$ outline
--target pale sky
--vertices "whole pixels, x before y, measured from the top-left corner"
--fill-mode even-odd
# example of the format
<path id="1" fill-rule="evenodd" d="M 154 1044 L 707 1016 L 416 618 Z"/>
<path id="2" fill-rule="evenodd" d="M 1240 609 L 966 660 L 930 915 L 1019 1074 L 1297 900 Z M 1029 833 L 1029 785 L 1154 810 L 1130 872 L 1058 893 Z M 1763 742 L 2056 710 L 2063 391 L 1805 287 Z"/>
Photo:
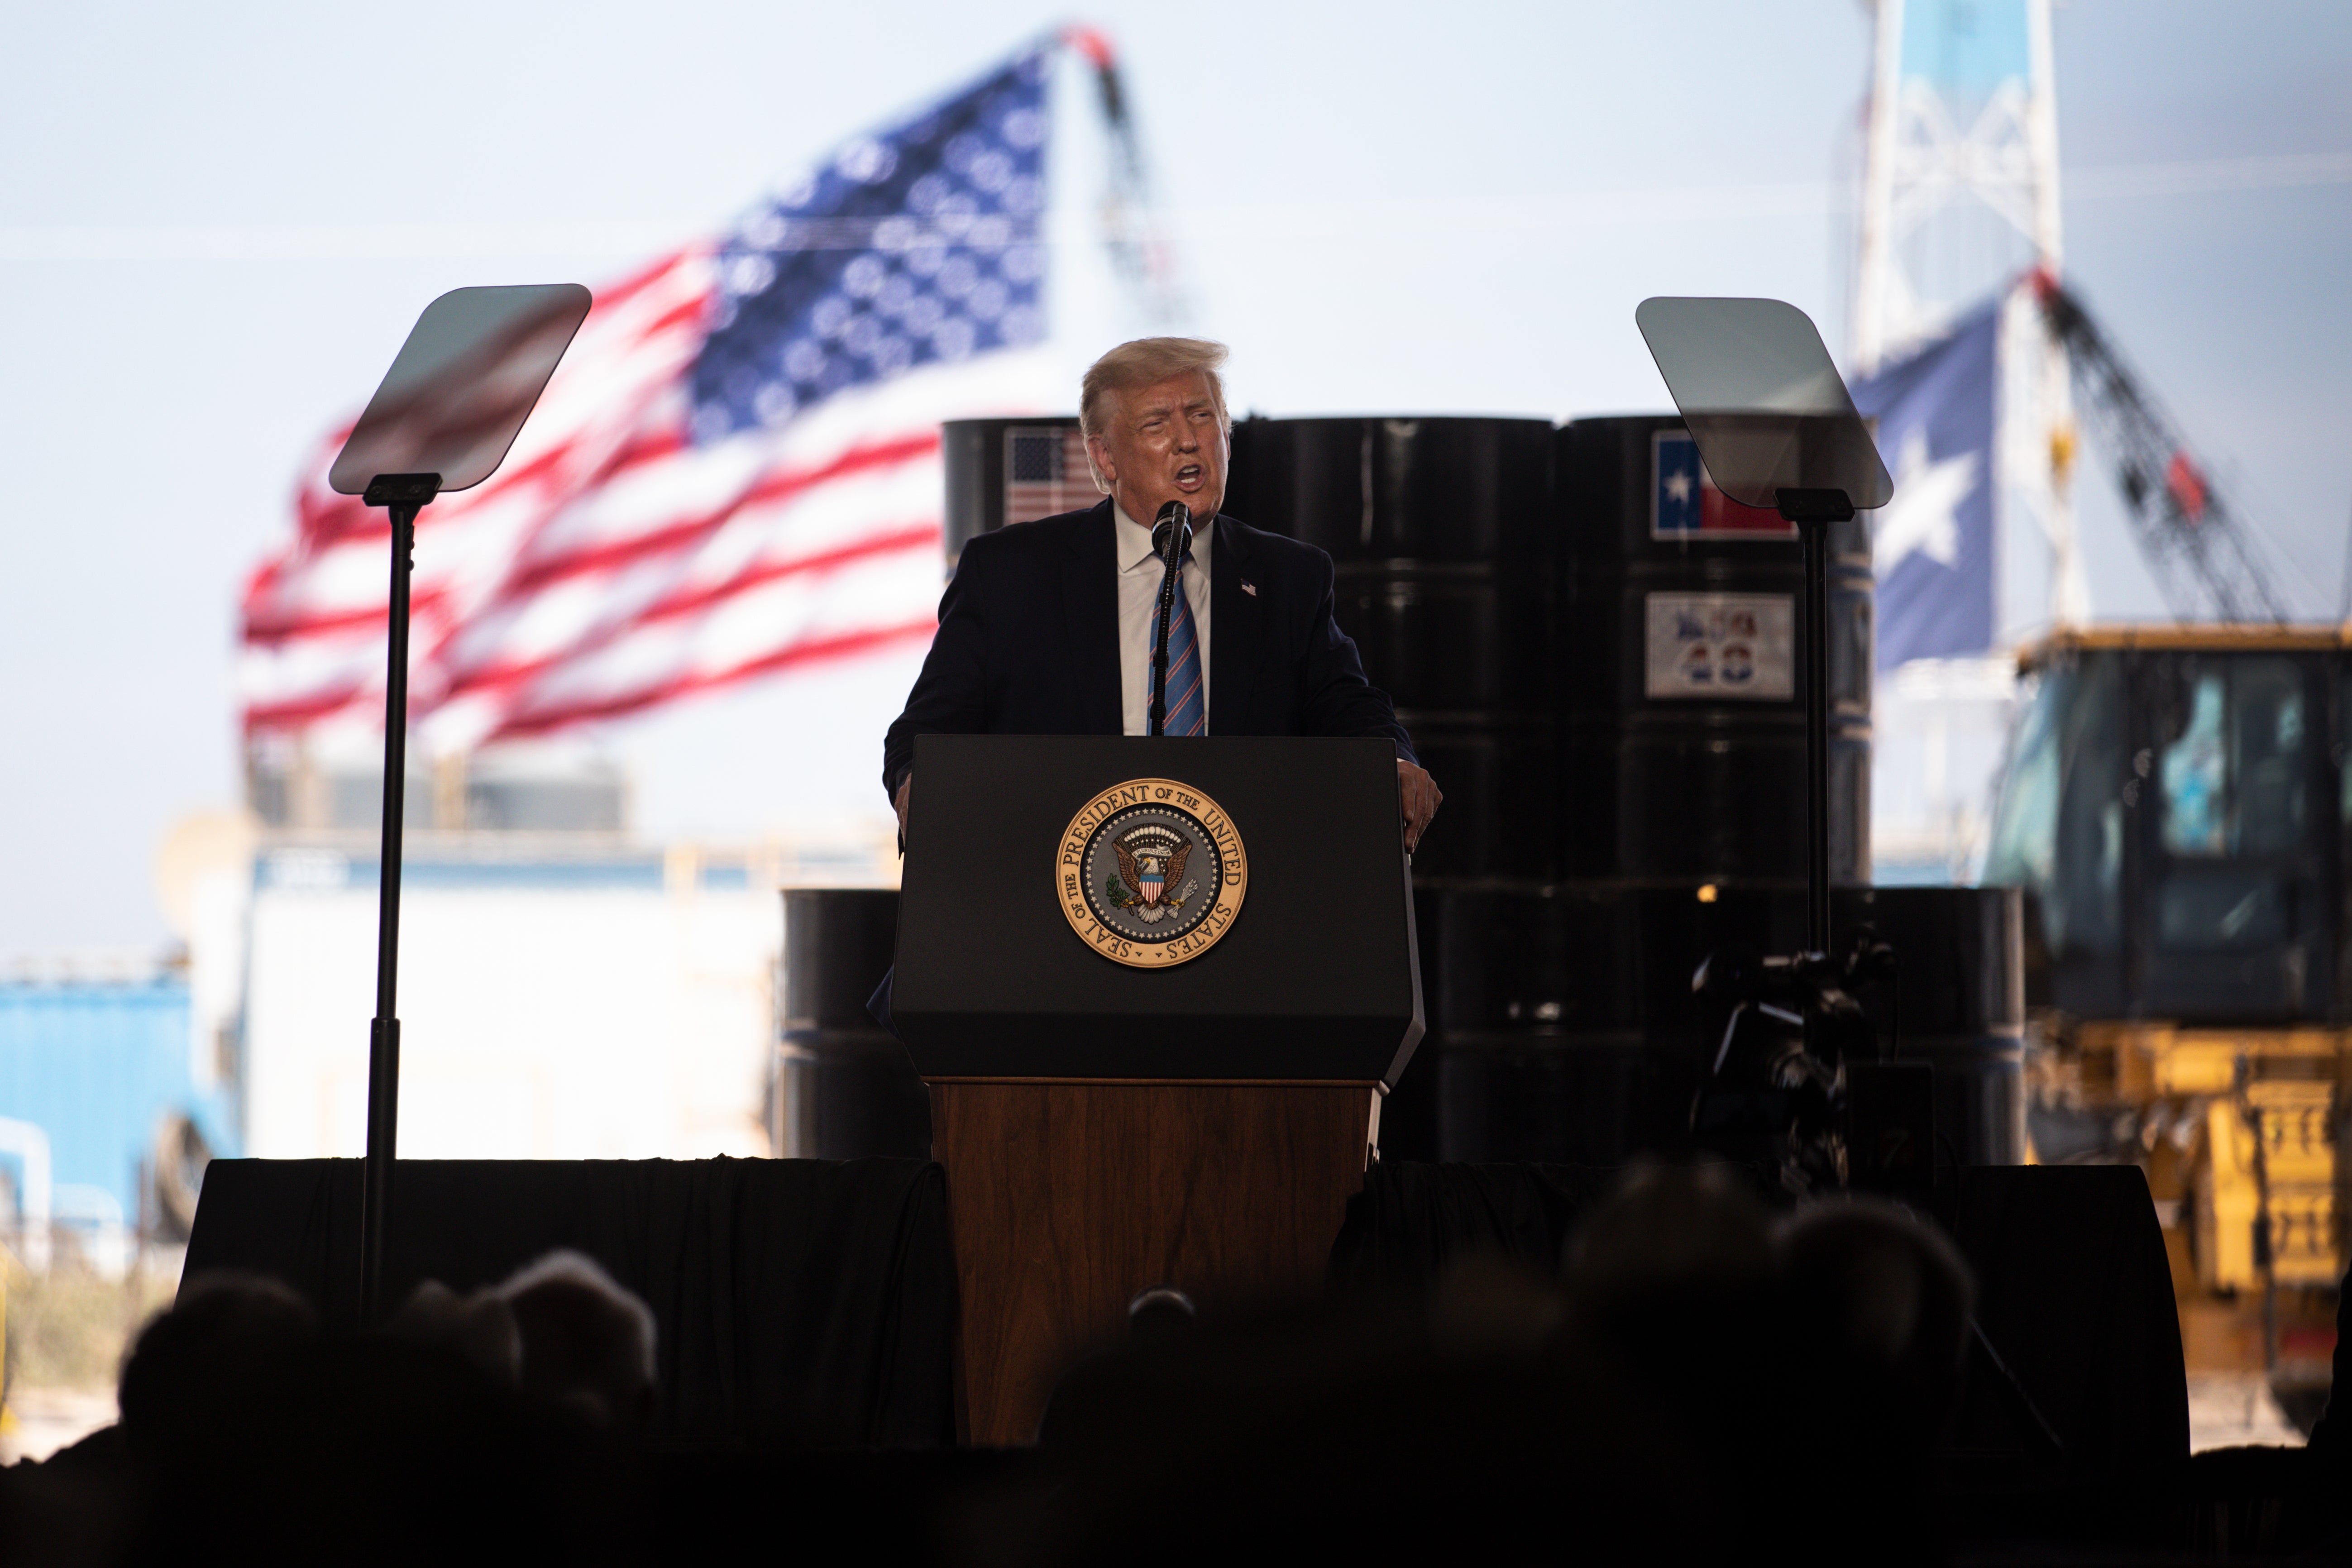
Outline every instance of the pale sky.
<path id="1" fill-rule="evenodd" d="M 284 531 L 294 470 L 320 431 L 362 402 L 422 304 L 457 284 L 615 278 L 646 249 L 709 232 L 839 139 L 956 86 L 1067 13 L 1035 5 L 541 4 L 225 4 L 16 7 L 0 19 L 0 431 L 8 480 L 0 545 L 0 954 L 160 943 L 168 931 L 152 889 L 152 852 L 178 816 L 239 798 L 232 673 L 239 584 Z M 1265 413 L 1601 414 L 1666 406 L 1631 314 L 1652 293 L 1742 293 L 1790 300 L 1843 347 L 1852 221 L 1832 200 L 1853 167 L 1870 26 L 1855 2 L 1304 5 L 1252 4 L 1098 5 L 1087 16 L 1118 43 L 1193 300 L 1192 327 L 1233 343 L 1235 405 Z M 2264 534 L 2302 615 L 2334 616 L 2352 518 L 2352 7 L 2310 0 L 2073 0 L 2054 22 L 2069 274 Z M 785 680 L 618 728 L 602 740 L 632 763 L 643 832 L 746 837 L 804 816 L 878 809 L 877 740 L 912 668 L 907 659 Z M 2093 452 L 2080 501 L 2095 608 L 2105 618 L 2160 612 Z M 1083 363 L 1105 321 L 1057 318 L 1058 348 Z"/>

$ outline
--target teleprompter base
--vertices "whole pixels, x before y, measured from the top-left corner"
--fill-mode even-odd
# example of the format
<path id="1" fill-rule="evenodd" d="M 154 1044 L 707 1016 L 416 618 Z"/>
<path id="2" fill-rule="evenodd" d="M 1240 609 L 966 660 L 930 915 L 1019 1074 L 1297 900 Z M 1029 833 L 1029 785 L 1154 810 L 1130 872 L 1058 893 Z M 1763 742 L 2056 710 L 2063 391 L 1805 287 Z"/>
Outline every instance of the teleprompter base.
<path id="1" fill-rule="evenodd" d="M 1127 1304 L 1140 1291 L 1163 1285 L 1184 1291 L 1203 1311 L 1318 1289 L 1349 1196 L 1360 1189 L 1377 1134 L 1379 1087 L 1371 1082 L 1276 1082 L 933 1079 L 933 1156 L 945 1166 L 961 1316 L 958 1434 L 966 1444 L 998 1446 L 1032 1442 L 1055 1382 L 1073 1363 L 1125 1332 Z"/>

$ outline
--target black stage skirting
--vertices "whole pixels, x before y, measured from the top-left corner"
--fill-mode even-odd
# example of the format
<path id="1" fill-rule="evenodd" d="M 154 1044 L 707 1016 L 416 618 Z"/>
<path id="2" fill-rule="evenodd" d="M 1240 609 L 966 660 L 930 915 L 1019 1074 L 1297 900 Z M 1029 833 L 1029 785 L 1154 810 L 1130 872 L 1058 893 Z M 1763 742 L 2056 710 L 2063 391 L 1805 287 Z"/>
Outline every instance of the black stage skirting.
<path id="1" fill-rule="evenodd" d="M 1982 1342 L 1971 1343 L 1961 1406 L 1951 1440 L 1958 1448 L 2045 1456 L 2072 1468 L 2101 1468 L 2186 1458 L 2189 1407 L 2178 1316 L 2162 1236 L 2143 1173 L 2135 1166 L 1969 1167 L 1946 1196 L 1945 1226 L 1976 1274 Z M 1332 1256 L 1332 1279 L 1342 1285 L 1405 1285 L 1430 1279 L 1452 1259 L 1476 1251 L 1501 1253 L 1536 1268 L 1553 1269 L 1583 1207 L 1608 1191 L 1618 1173 L 1612 1168 L 1528 1164 L 1471 1165 L 1397 1163 L 1377 1165 L 1350 1207 Z"/>
<path id="2" fill-rule="evenodd" d="M 926 1162 L 875 1159 L 840 1162 L 718 1159 L 701 1162 L 401 1161 L 397 1172 L 385 1274 L 392 1302 L 428 1278 L 462 1291 L 494 1283 L 552 1248 L 572 1248 L 593 1258 L 650 1306 L 658 1323 L 659 1434 L 674 1439 L 835 1447 L 950 1444 L 953 1289 L 942 1170 Z M 318 1305 L 331 1327 L 356 1322 L 360 1161 L 217 1160 L 207 1170 L 183 1278 L 228 1267 L 285 1279 Z"/>
<path id="3" fill-rule="evenodd" d="M 675 1439 L 801 1447 L 918 1446 L 952 1442 L 953 1278 L 941 1168 L 916 1161 L 719 1161 L 701 1162 L 402 1162 L 386 1270 L 394 1300 L 428 1277 L 461 1291 L 496 1281 L 552 1247 L 583 1251 L 651 1305 L 660 1327 L 661 1434 Z M 1991 1167 L 1966 1170 L 1947 1199 L 1946 1226 L 1977 1274 L 1983 1344 L 1972 1345 L 1956 1445 L 2095 1468 L 2185 1457 L 2188 1396 L 2164 1245 L 2142 1174 L 2133 1167 Z M 1330 1275 L 1339 1287 L 1409 1285 L 1432 1279 L 1454 1258 L 1492 1251 L 1550 1270 L 1580 1213 L 1615 1182 L 1615 1171 L 1599 1167 L 1390 1163 L 1375 1166 L 1334 1244 Z M 207 1173 L 185 1273 L 233 1267 L 279 1276 L 320 1304 L 331 1325 L 356 1321 L 359 1161 L 215 1161 Z"/>

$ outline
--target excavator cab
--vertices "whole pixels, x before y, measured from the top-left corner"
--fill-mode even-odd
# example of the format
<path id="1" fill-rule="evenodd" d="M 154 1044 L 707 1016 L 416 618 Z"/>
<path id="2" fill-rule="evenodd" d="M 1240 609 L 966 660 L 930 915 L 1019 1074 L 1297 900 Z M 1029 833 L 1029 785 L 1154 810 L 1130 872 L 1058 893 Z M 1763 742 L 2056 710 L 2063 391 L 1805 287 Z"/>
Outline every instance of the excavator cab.
<path id="1" fill-rule="evenodd" d="M 2224 1024 L 2336 1022 L 2342 1017 L 2346 795 L 2344 641 L 2333 632 L 2168 628 L 2061 633 L 2027 656 L 2032 691 L 2015 733 L 1984 879 L 2027 888 L 2040 912 L 2039 982 L 2049 1005 L 2076 1017 L 2156 1017 Z"/>
<path id="2" fill-rule="evenodd" d="M 2347 637 L 2336 627 L 2180 626 L 2062 631 L 2025 654 L 2029 692 L 2014 729 L 1983 880 L 2024 887 L 2030 899 L 2029 997 L 2038 1007 L 2030 1121 L 2042 1159 L 2132 1159 L 2145 1165 L 2172 1245 L 2183 1296 L 2334 1285 L 2345 1271 L 2336 1194 L 2344 1083 L 2352 1066 L 2352 969 L 2347 966 L 2347 850 L 2352 847 L 2352 777 L 2344 752 L 2352 726 Z"/>

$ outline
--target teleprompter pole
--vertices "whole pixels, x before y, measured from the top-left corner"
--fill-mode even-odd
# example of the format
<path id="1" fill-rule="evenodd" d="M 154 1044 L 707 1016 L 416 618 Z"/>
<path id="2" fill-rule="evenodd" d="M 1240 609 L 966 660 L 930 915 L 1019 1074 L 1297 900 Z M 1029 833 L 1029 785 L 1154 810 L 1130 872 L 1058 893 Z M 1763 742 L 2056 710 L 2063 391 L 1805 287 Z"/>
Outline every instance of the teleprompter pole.
<path id="1" fill-rule="evenodd" d="M 1805 584 L 1802 634 L 1807 670 L 1805 696 L 1807 718 L 1807 949 L 1827 954 L 1831 946 L 1829 709 L 1830 705 L 1829 531 L 1832 525 L 1851 520 L 1856 510 L 1843 489 L 1782 489 L 1776 493 L 1780 516 L 1799 527 L 1804 548 Z"/>
<path id="2" fill-rule="evenodd" d="M 1827 574 L 1826 523 L 1816 521 L 1802 527 L 1806 565 L 1807 740 L 1808 950 L 1826 953 L 1830 948 L 1829 889 L 1828 641 L 1826 605 Z"/>
<path id="3" fill-rule="evenodd" d="M 411 586 L 415 519 L 439 490 L 438 474 L 377 476 L 363 493 L 366 505 L 388 507 L 392 538 L 388 625 L 376 1009 L 371 1026 L 367 1136 L 361 1209 L 361 1310 L 362 1325 L 374 1326 L 383 1318 L 383 1256 L 396 1151 L 399 1065 L 399 1025 L 395 1011 L 402 846 L 404 806 L 406 701 Z"/>

